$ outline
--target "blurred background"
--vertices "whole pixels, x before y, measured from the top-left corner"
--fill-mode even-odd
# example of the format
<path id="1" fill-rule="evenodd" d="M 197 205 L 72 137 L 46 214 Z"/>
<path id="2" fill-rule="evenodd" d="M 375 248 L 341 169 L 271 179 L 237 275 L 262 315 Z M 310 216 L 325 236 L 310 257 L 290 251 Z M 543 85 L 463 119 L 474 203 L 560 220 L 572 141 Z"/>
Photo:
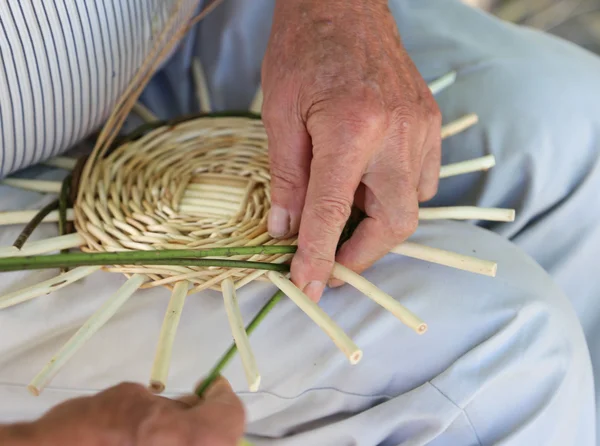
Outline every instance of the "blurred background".
<path id="1" fill-rule="evenodd" d="M 543 30 L 574 42 L 600 55 L 600 0 L 462 0 L 472 5 L 484 9 L 505 20 Z"/>

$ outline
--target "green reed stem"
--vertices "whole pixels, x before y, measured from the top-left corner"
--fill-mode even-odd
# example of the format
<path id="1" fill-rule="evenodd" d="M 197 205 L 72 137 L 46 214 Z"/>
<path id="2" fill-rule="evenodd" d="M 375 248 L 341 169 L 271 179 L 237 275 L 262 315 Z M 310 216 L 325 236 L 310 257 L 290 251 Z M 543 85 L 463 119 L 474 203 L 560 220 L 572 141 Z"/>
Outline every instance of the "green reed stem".
<path id="1" fill-rule="evenodd" d="M 107 260 L 95 254 L 91 254 L 84 259 L 79 258 L 80 254 L 59 254 L 55 255 L 22 257 L 8 257 L 0 259 L 0 272 L 62 268 L 72 268 L 82 266 L 88 266 L 135 265 L 148 266 L 152 265 L 163 266 L 206 267 L 217 267 L 241 269 L 252 269 L 285 272 L 289 271 L 289 265 L 265 262 L 260 262 L 205 258 L 201 259 L 183 258 L 153 258 L 138 260 L 133 260 L 126 257 L 114 258 Z"/>
<path id="2" fill-rule="evenodd" d="M 204 393 L 220 375 L 223 369 L 225 368 L 235 355 L 237 351 L 237 347 L 235 343 L 233 343 L 228 350 L 221 358 L 209 373 L 207 377 L 196 390 L 196 394 L 201 398 Z M 249 324 L 246 329 L 247 334 L 249 335 L 257 328 L 267 315 L 285 295 L 282 291 L 277 291 L 271 298 L 262 308 L 252 321 Z"/>
<path id="3" fill-rule="evenodd" d="M 100 265 L 172 265 L 195 266 L 219 266 L 235 268 L 264 269 L 279 271 L 285 271 L 285 267 L 270 263 L 252 262 L 221 259 L 212 259 L 200 260 L 209 257 L 229 257 L 233 256 L 285 254 L 294 253 L 298 247 L 294 246 L 269 245 L 269 246 L 235 247 L 224 247 L 205 249 L 168 250 L 156 251 L 132 251 L 101 253 L 74 253 L 36 256 L 8 257 L 0 259 L 0 272 L 30 269 L 42 269 L 60 267 L 70 267 Z"/>

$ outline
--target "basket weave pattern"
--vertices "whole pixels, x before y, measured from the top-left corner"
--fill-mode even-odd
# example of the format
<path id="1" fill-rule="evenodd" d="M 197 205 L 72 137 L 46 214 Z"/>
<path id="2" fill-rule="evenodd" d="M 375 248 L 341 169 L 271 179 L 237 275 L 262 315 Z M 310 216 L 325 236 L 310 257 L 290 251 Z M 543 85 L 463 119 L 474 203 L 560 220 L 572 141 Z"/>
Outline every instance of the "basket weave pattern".
<path id="1" fill-rule="evenodd" d="M 203 117 L 172 125 L 162 126 L 134 141 L 124 143 L 108 156 L 96 161 L 89 176 L 81 179 L 80 188 L 83 194 L 74 207 L 77 231 L 84 237 L 87 245 L 81 248 L 87 252 L 108 252 L 132 250 L 184 249 L 281 244 L 294 244 L 296 239 L 274 240 L 267 233 L 267 218 L 270 207 L 270 181 L 266 133 L 260 120 L 243 117 Z M 170 288 L 179 280 L 189 280 L 193 285 L 190 293 L 209 288 L 219 290 L 221 281 L 230 276 L 238 287 L 260 278 L 265 272 L 212 267 L 204 268 L 172 266 L 134 266 L 109 267 L 104 269 L 129 275 L 143 273 L 150 278 L 144 287 L 165 286 Z M 235 256 L 239 260 L 283 262 L 291 258 L 290 254 Z"/>

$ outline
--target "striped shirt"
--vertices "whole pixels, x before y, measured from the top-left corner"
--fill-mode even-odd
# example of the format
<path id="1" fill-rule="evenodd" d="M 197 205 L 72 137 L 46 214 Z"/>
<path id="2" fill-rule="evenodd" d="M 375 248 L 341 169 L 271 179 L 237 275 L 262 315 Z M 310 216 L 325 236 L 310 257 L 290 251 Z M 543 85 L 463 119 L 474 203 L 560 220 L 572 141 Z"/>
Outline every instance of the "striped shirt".
<path id="1" fill-rule="evenodd" d="M 176 0 L 0 0 L 0 178 L 10 173 L 49 158 L 73 146 L 99 127 L 109 115 L 117 100 L 152 47 L 154 38 L 162 32 Z M 185 0 L 180 20 L 187 20 L 196 8 L 200 0 Z"/>

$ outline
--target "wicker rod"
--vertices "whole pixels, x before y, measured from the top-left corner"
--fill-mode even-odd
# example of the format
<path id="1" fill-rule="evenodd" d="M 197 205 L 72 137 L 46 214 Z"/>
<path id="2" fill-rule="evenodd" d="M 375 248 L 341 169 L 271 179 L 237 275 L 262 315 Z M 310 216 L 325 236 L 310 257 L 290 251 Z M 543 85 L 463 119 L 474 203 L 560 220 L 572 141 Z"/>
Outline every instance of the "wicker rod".
<path id="1" fill-rule="evenodd" d="M 351 364 L 357 364 L 362 359 L 362 352 L 356 345 L 330 317 L 314 302 L 300 290 L 288 279 L 281 274 L 276 272 L 268 272 L 268 278 L 298 306 L 318 326 L 330 337 L 335 344 L 346 356 Z"/>
<path id="2" fill-rule="evenodd" d="M 59 371 L 76 353 L 118 310 L 135 292 L 147 279 L 144 275 L 134 275 L 93 314 L 86 322 L 69 340 L 59 351 L 34 378 L 28 386 L 28 390 L 35 396 L 39 395 L 45 387 Z"/>
<path id="3" fill-rule="evenodd" d="M 232 334 L 240 356 L 250 391 L 254 392 L 258 391 L 261 381 L 261 377 L 257 366 L 255 357 L 252 351 L 248 335 L 244 326 L 233 282 L 230 277 L 221 282 L 222 293 L 224 300 L 224 304 Z"/>
<path id="4" fill-rule="evenodd" d="M 170 299 L 160 332 L 157 348 L 151 374 L 149 388 L 155 393 L 162 393 L 165 388 L 169 371 L 173 346 L 177 330 L 187 294 L 190 282 L 182 281 L 175 285 Z"/>

